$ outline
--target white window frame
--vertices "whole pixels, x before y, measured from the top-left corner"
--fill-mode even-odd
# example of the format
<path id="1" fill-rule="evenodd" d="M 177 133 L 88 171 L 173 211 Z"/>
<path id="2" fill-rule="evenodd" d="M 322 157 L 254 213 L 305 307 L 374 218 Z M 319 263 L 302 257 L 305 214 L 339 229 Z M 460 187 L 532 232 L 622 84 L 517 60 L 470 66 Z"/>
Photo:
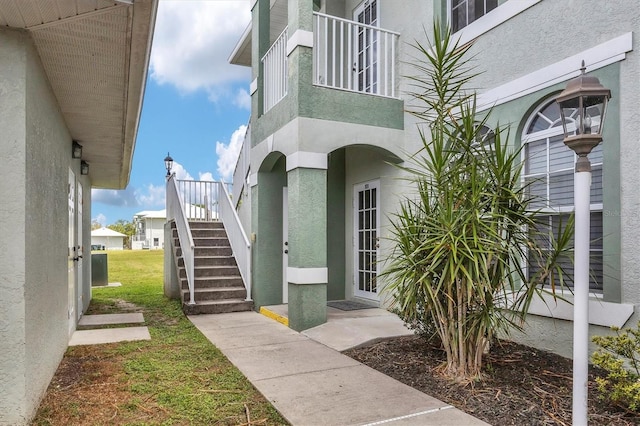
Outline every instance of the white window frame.
<path id="1" fill-rule="evenodd" d="M 454 33 L 459 36 L 459 43 L 464 44 L 475 39 L 481 35 L 487 32 L 524 11 L 530 7 L 538 3 L 543 0 L 506 0 L 503 4 L 499 4 L 496 8 L 487 13 L 470 24 Z M 446 0 L 447 8 L 447 22 L 451 23 L 451 14 L 452 10 L 451 5 L 452 0 Z"/>
<path id="2" fill-rule="evenodd" d="M 526 133 L 532 122 L 537 118 L 539 113 L 545 109 L 549 104 L 555 101 L 555 97 L 551 97 L 539 102 L 537 107 L 529 116 L 523 128 L 523 135 L 521 138 L 521 162 L 526 165 L 526 152 L 525 145 L 529 143 L 545 140 L 547 141 L 546 154 L 546 169 L 544 173 L 537 173 L 527 174 L 523 168 L 520 182 L 524 185 L 527 178 L 538 176 L 545 176 L 547 181 L 547 201 L 549 196 L 550 179 L 549 162 L 550 164 L 549 145 L 549 138 L 563 134 L 563 126 L 558 126 L 528 134 Z M 574 206 L 567 206 L 553 207 L 548 205 L 539 209 L 540 216 L 547 216 L 568 214 L 574 211 Z M 600 212 L 604 215 L 603 203 L 590 203 L 590 213 L 596 213 Z M 590 296 L 595 297 L 602 297 L 602 290 L 593 291 L 590 288 Z M 600 167 L 604 174 L 604 169 L 603 162 L 592 162 L 592 166 Z M 567 124 L 567 131 L 572 132 L 575 130 L 575 125 L 571 122 Z M 597 251 L 603 253 L 603 262 L 604 260 L 604 248 L 600 250 L 594 250 L 590 248 L 590 252 Z M 569 169 L 573 170 L 576 156 L 574 153 L 574 161 Z M 599 125 L 600 123 L 599 118 L 593 123 Z M 564 170 L 557 170 L 553 173 L 565 171 Z M 526 272 L 526 261 L 525 263 L 525 273 Z M 604 186 L 602 190 L 604 193 Z"/>

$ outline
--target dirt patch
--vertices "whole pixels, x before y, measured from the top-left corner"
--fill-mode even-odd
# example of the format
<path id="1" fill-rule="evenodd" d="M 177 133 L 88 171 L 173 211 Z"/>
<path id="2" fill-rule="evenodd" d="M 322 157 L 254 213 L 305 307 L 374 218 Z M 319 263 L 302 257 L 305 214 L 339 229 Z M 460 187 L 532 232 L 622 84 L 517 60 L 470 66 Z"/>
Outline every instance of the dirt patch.
<path id="1" fill-rule="evenodd" d="M 125 382 L 120 360 L 106 355 L 104 349 L 108 349 L 110 345 L 104 345 L 102 350 L 96 350 L 92 347 L 80 347 L 71 349 L 63 359 L 51 382 L 37 415 L 35 425 L 53 425 L 64 424 L 83 425 L 106 424 L 120 424 L 118 414 L 124 404 L 132 400 L 132 396 L 121 383 Z"/>
<path id="2" fill-rule="evenodd" d="M 485 380 L 466 385 L 453 383 L 440 375 L 438 369 L 446 360 L 445 352 L 436 347 L 427 345 L 424 340 L 414 336 L 410 336 L 380 342 L 367 346 L 349 350 L 345 354 L 416 389 L 435 397 L 493 425 L 571 425 L 572 377 L 572 361 L 557 355 L 511 342 L 502 341 L 492 347 L 490 353 L 486 356 L 484 370 Z M 640 415 L 626 412 L 621 408 L 609 405 L 598 399 L 594 380 L 597 375 L 602 375 L 601 371 L 591 370 L 590 375 L 589 404 L 590 425 L 640 425 Z"/>

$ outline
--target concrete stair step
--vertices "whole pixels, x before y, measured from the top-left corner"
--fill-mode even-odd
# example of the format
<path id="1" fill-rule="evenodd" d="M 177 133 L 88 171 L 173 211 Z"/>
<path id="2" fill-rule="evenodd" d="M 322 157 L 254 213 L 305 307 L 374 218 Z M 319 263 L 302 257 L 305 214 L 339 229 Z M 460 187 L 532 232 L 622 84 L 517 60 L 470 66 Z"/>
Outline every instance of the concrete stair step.
<path id="1" fill-rule="evenodd" d="M 208 277 L 195 277 L 195 289 L 213 288 L 244 287 L 243 281 L 240 275 L 235 276 L 230 276 Z M 181 281 L 181 287 L 184 291 L 188 289 L 188 285 L 186 279 L 182 278 Z"/>
<path id="2" fill-rule="evenodd" d="M 225 266 L 217 266 L 195 266 L 194 268 L 195 278 L 204 277 L 212 277 L 212 278 L 224 276 L 239 276 L 240 274 L 238 269 L 235 265 Z M 180 267 L 179 272 L 179 278 L 186 278 L 186 270 L 184 267 Z"/>
<path id="3" fill-rule="evenodd" d="M 219 301 L 233 299 L 239 299 L 244 300 L 246 297 L 246 289 L 243 287 L 228 287 L 224 288 L 214 288 L 194 289 L 194 298 L 196 302 L 215 300 Z M 182 290 L 184 303 L 190 301 L 190 295 L 188 290 Z"/>
<path id="4" fill-rule="evenodd" d="M 205 266 L 236 266 L 236 262 L 233 256 L 195 256 L 194 263 L 194 267 Z M 184 260 L 181 256 L 178 260 L 178 266 L 183 268 L 184 264 Z"/>
<path id="5" fill-rule="evenodd" d="M 231 299 L 233 300 L 217 301 L 204 301 L 197 303 L 194 305 L 189 305 L 183 302 L 183 310 L 187 315 L 208 314 L 228 313 L 233 312 L 249 311 L 253 309 L 253 301 L 246 301 L 242 299 Z"/>
<path id="6" fill-rule="evenodd" d="M 195 246 L 195 258 L 204 257 L 232 256 L 232 251 L 230 246 L 203 247 L 199 247 Z M 182 250 L 178 247 L 176 250 L 176 256 L 181 258 L 182 254 Z"/>
<path id="7" fill-rule="evenodd" d="M 198 238 L 217 237 L 219 238 L 226 237 L 226 231 L 222 228 L 213 228 L 209 229 L 192 229 L 191 232 L 193 238 Z M 175 239 L 178 238 L 178 233 L 176 229 L 174 229 L 171 236 Z"/>
<path id="8" fill-rule="evenodd" d="M 197 229 L 224 229 L 224 225 L 221 221 L 211 222 L 191 221 L 190 220 L 189 225 L 192 230 Z"/>
<path id="9" fill-rule="evenodd" d="M 225 236 L 226 237 L 194 237 L 193 239 L 196 247 L 230 247 L 229 239 Z"/>

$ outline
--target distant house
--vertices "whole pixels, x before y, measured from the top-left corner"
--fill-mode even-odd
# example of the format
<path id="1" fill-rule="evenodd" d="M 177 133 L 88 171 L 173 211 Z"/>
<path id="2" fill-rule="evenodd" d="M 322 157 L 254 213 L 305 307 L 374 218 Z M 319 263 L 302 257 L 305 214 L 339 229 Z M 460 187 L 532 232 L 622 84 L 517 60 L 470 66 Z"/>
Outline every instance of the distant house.
<path id="1" fill-rule="evenodd" d="M 142 211 L 133 215 L 133 223 L 137 232 L 133 238 L 132 245 L 132 250 L 151 249 L 164 249 L 164 224 L 166 220 L 166 209 L 158 211 Z"/>
<path id="2" fill-rule="evenodd" d="M 124 239 L 128 236 L 108 228 L 102 227 L 91 232 L 91 245 L 92 249 L 109 250 L 123 250 L 124 244 Z"/>
<path id="3" fill-rule="evenodd" d="M 91 263 L 89 258 L 92 188 L 123 189 L 128 186 L 142 104 L 158 0 L 112 1 L 57 0 L 53 2 L 21 0 L 13 2 L 0 1 L 0 122 L 3 171 L 9 178 L 0 180 L 0 233 L 11 246 L 0 258 L 0 421 L 0 425 L 29 425 L 68 346 L 69 339 L 91 299 Z"/>

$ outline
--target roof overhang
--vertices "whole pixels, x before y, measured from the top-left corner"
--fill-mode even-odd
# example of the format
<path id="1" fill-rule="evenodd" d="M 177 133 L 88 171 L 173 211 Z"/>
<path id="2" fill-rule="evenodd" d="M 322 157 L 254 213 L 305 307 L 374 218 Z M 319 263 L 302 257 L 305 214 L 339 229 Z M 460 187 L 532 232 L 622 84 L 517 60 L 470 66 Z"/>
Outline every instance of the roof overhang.
<path id="1" fill-rule="evenodd" d="M 90 176 L 93 187 L 123 189 L 128 185 L 142 106 L 158 0 L 53 0 L 45 2 L 38 0 L 0 2 L 0 26 L 22 29 L 30 33 L 72 138 L 83 146 L 82 159 L 90 164 Z"/>
<path id="2" fill-rule="evenodd" d="M 288 22 L 288 0 L 270 0 L 270 43 L 272 44 L 280 35 L 287 26 Z M 229 64 L 251 67 L 252 53 L 252 23 L 250 23 L 239 40 L 236 44 L 228 60 Z"/>

